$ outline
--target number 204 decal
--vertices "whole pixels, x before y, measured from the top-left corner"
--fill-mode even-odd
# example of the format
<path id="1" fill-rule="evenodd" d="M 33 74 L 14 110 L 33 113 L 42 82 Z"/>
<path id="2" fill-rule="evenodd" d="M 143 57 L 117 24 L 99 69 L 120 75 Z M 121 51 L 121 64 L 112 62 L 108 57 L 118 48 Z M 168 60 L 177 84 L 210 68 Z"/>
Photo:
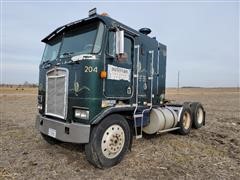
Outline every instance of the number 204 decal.
<path id="1" fill-rule="evenodd" d="M 97 73 L 98 72 L 98 68 L 96 67 L 89 66 L 85 66 L 84 68 L 84 72 L 88 73 L 95 72 Z"/>

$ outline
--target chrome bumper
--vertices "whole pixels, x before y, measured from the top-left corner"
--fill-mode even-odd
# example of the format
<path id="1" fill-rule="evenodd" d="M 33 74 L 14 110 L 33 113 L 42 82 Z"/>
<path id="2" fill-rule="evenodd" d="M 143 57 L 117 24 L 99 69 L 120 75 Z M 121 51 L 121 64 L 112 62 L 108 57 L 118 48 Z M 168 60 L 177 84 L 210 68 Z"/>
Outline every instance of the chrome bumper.
<path id="1" fill-rule="evenodd" d="M 52 138 L 53 137 L 52 133 L 49 132 L 49 129 L 53 130 L 57 133 L 54 133 L 55 138 L 59 140 L 64 142 L 79 143 L 87 143 L 89 142 L 90 130 L 90 125 L 88 125 L 77 123 L 66 123 L 54 120 L 49 118 L 43 117 L 41 115 L 37 115 L 36 120 L 36 125 L 35 125 L 38 130 L 44 134 L 49 135 L 51 134 Z"/>

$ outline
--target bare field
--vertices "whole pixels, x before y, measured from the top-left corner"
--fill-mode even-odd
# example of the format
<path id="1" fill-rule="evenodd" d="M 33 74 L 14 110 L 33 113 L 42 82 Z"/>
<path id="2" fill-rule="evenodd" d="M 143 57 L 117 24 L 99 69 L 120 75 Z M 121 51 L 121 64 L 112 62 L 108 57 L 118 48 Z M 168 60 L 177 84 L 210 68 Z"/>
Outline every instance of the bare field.
<path id="1" fill-rule="evenodd" d="M 83 146 L 74 144 L 64 143 L 57 145 L 48 145 L 34 127 L 37 110 L 36 105 L 37 90 L 32 88 L 23 90 L 7 89 L 0 88 L 1 141 L 0 179 L 103 179 L 236 179 L 240 179 L 240 93 L 239 89 L 229 88 L 209 89 L 201 88 L 179 89 L 167 89 L 167 99 L 176 100 L 176 102 L 191 101 L 201 101 L 207 113 L 206 122 L 206 126 L 198 130 L 192 129 L 190 134 L 186 136 L 182 136 L 175 133 L 168 133 L 159 135 L 150 139 L 145 138 L 138 140 L 134 140 L 132 150 L 128 153 L 120 164 L 114 167 L 104 170 L 97 169 L 88 163 L 85 157 Z"/>
<path id="2" fill-rule="evenodd" d="M 1 97 L 3 95 L 10 95 L 8 94 L 15 95 L 32 95 L 36 96 L 37 92 L 37 88 L 30 88 L 13 86 L 12 88 L 8 87 L 0 87 L 0 93 Z"/>

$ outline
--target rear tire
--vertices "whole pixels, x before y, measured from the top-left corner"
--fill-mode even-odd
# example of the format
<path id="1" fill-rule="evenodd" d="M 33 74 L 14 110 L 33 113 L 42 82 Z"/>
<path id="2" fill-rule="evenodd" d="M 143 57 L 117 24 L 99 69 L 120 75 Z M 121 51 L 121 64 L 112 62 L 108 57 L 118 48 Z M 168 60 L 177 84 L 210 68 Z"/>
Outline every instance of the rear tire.
<path id="1" fill-rule="evenodd" d="M 183 107 L 180 117 L 180 122 L 179 120 L 178 126 L 181 128 L 177 131 L 182 135 L 186 135 L 190 133 L 190 130 L 192 126 L 192 117 L 190 107 L 186 104 L 184 104 Z"/>
<path id="2" fill-rule="evenodd" d="M 102 169 L 104 168 L 111 167 L 119 163 L 123 158 L 130 146 L 131 137 L 130 128 L 128 123 L 123 116 L 115 114 L 111 115 L 110 115 L 104 119 L 97 125 L 92 129 L 90 137 L 89 143 L 85 145 L 85 153 L 87 158 L 90 163 L 97 167 Z"/>
<path id="3" fill-rule="evenodd" d="M 196 129 L 198 129 L 202 127 L 205 123 L 205 112 L 203 107 L 200 103 L 196 102 L 194 102 L 190 104 L 191 112 L 192 112 L 193 126 Z"/>
<path id="4" fill-rule="evenodd" d="M 58 140 L 49 136 L 42 133 L 41 134 L 42 137 L 48 144 L 52 145 L 59 144 L 62 142 Z"/>

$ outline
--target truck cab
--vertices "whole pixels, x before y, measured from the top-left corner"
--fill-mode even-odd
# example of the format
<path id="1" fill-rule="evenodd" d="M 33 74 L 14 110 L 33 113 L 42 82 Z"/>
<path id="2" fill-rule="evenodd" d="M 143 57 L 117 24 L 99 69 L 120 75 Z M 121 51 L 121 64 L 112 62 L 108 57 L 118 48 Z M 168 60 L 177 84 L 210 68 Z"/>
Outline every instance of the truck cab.
<path id="1" fill-rule="evenodd" d="M 38 114 L 36 120 L 36 126 L 45 140 L 53 142 L 59 141 L 85 144 L 85 150 L 87 158 L 92 164 L 100 168 L 110 167 L 120 162 L 124 155 L 130 147 L 133 135 L 137 138 L 142 138 L 142 132 L 149 134 L 157 133 L 167 129 L 172 130 L 182 129 L 179 124 L 184 112 L 188 113 L 185 118 L 189 122 L 185 135 L 191 127 L 193 120 L 193 114 L 190 108 L 190 103 L 187 105 L 166 105 L 165 100 L 166 56 L 166 46 L 160 43 L 154 38 L 147 35 L 152 31 L 147 28 L 142 28 L 139 32 L 111 18 L 107 14 L 98 15 L 95 8 L 89 12 L 89 17 L 65 25 L 58 28 L 42 40 L 46 45 L 39 68 Z M 197 109 L 202 113 L 200 125 L 204 124 L 205 118 L 205 111 L 199 103 Z M 161 126 L 165 123 L 164 127 Z"/>

